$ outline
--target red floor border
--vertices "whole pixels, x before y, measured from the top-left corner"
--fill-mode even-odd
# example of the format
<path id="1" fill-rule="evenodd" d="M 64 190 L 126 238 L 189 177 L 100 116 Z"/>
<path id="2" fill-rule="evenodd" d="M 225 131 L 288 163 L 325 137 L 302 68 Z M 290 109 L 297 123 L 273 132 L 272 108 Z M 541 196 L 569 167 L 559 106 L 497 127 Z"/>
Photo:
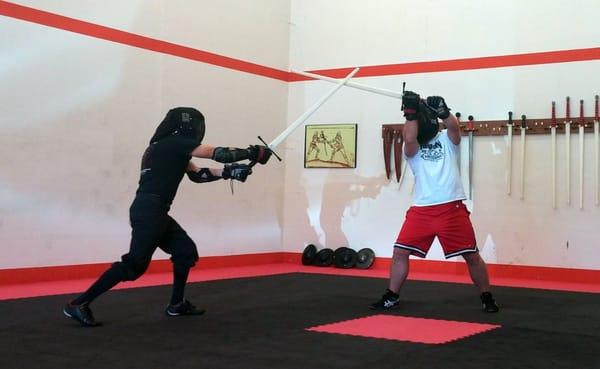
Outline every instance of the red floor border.
<path id="1" fill-rule="evenodd" d="M 553 281 L 563 283 L 594 284 L 600 285 L 600 270 L 517 265 L 488 264 L 488 268 L 491 279 L 500 278 L 505 278 L 538 281 Z M 76 279 L 95 278 L 107 268 L 111 263 L 99 263 L 97 264 L 87 264 L 7 269 L 0 269 L 0 286 Z M 201 257 L 200 261 L 196 268 L 201 270 L 250 266 L 284 263 L 301 265 L 301 254 L 289 252 L 267 253 Z M 469 275 L 465 263 L 429 260 L 411 259 L 410 272 L 464 277 Z M 171 271 L 171 264 L 169 260 L 153 260 L 147 273 L 163 273 Z M 391 258 L 376 258 L 371 270 L 385 271 L 389 270 Z"/>

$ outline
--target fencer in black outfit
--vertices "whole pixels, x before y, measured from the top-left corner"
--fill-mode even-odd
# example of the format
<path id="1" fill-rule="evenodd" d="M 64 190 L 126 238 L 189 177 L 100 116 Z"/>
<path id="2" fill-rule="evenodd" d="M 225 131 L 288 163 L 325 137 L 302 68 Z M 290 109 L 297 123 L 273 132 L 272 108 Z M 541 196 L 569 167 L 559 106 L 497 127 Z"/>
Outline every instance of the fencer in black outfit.
<path id="1" fill-rule="evenodd" d="M 223 179 L 230 179 L 244 182 L 252 172 L 252 164 L 234 163 L 243 160 L 266 164 L 272 153 L 266 146 L 251 145 L 246 149 L 224 147 L 214 147 L 202 143 L 205 131 L 205 118 L 197 109 L 186 107 L 177 107 L 169 111 L 154 133 L 142 157 L 139 184 L 135 197 L 129 209 L 132 233 L 129 251 L 125 254 L 107 270 L 82 294 L 65 305 L 63 311 L 65 315 L 77 321 L 84 326 L 98 326 L 102 324 L 93 317 L 90 305 L 96 298 L 122 281 L 136 280 L 147 270 L 154 252 L 158 247 L 170 255 L 173 266 L 173 286 L 171 299 L 165 311 L 168 316 L 199 315 L 205 311 L 196 307 L 183 296 L 190 268 L 194 266 L 199 257 L 195 243 L 186 232 L 169 214 L 169 210 L 179 185 L 185 174 L 195 183 L 205 183 Z M 221 168 L 199 168 L 190 161 L 192 157 L 207 158 L 222 163 L 230 163 Z"/>

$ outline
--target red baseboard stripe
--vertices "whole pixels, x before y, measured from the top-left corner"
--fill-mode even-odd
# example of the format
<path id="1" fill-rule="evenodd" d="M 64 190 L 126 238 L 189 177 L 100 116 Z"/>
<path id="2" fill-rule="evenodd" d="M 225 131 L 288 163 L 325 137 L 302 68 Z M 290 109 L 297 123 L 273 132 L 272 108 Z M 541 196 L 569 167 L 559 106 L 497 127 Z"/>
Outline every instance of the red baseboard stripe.
<path id="1" fill-rule="evenodd" d="M 67 280 L 71 280 L 91 278 L 97 277 L 109 267 L 112 263 L 97 263 L 93 264 L 86 264 L 40 267 L 5 269 L 0 269 L 0 286 L 5 285 L 21 284 Z M 202 257 L 196 268 L 207 269 L 248 266 L 252 265 L 273 264 L 284 262 L 283 257 L 283 253 L 262 253 L 260 254 L 252 254 L 221 256 L 212 256 Z M 171 262 L 168 260 L 153 260 L 148 269 L 147 274 L 171 272 Z"/>
<path id="2" fill-rule="evenodd" d="M 71 265 L 27 268 L 5 269 L 0 269 L 0 286 L 9 285 L 91 278 L 95 278 L 110 266 L 110 262 L 94 264 Z M 519 279 L 537 281 L 554 281 L 563 283 L 600 284 L 600 270 L 595 270 L 515 265 L 488 264 L 488 268 L 491 279 L 500 278 Z M 284 263 L 300 265 L 301 261 L 301 254 L 289 252 L 268 253 L 202 257 L 195 269 L 208 269 L 225 268 Z M 411 273 L 423 273 L 453 276 L 468 276 L 468 271 L 465 263 L 415 259 L 411 259 Z M 169 260 L 154 260 L 149 268 L 148 273 L 163 273 L 171 271 L 171 264 Z M 390 258 L 376 258 L 372 269 L 387 271 L 390 266 Z"/>
<path id="3" fill-rule="evenodd" d="M 138 48 L 191 60 L 287 82 L 312 80 L 306 77 L 278 69 L 193 48 L 164 41 L 72 18 L 6 1 L 0 0 L 0 15 L 59 29 Z M 394 75 L 482 69 L 560 63 L 596 60 L 600 60 L 600 47 L 582 49 L 562 50 L 506 55 L 502 55 L 446 60 L 363 66 L 354 78 Z M 345 67 L 332 69 L 314 70 L 311 72 L 337 78 L 345 77 L 354 67 Z"/>

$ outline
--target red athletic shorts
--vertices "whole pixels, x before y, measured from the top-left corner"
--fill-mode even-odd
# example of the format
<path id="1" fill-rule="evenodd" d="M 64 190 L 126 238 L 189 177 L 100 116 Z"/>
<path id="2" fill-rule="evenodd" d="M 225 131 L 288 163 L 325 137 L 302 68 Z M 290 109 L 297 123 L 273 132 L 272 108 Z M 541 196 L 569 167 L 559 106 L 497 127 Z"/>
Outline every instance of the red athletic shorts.
<path id="1" fill-rule="evenodd" d="M 407 212 L 405 220 L 394 246 L 400 248 L 410 250 L 414 256 L 425 257 L 435 237 L 437 236 L 443 249 L 446 259 L 456 256 L 477 251 L 476 241 L 474 231 L 469 217 L 470 213 L 461 201 L 454 201 L 449 203 L 429 206 L 411 206 Z"/>

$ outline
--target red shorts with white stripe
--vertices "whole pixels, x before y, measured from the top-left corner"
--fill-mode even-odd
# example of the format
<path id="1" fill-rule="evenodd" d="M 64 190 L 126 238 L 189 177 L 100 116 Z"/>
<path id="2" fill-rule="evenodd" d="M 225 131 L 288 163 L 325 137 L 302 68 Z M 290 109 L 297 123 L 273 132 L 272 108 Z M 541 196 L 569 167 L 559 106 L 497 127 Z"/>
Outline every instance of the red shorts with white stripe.
<path id="1" fill-rule="evenodd" d="M 400 248 L 410 250 L 414 256 L 425 257 L 431 246 L 435 237 L 437 236 L 443 249 L 446 259 L 459 255 L 478 251 L 473 227 L 469 217 L 470 213 L 461 201 L 454 201 L 449 203 L 429 206 L 411 206 L 407 212 L 405 220 L 394 246 Z"/>

